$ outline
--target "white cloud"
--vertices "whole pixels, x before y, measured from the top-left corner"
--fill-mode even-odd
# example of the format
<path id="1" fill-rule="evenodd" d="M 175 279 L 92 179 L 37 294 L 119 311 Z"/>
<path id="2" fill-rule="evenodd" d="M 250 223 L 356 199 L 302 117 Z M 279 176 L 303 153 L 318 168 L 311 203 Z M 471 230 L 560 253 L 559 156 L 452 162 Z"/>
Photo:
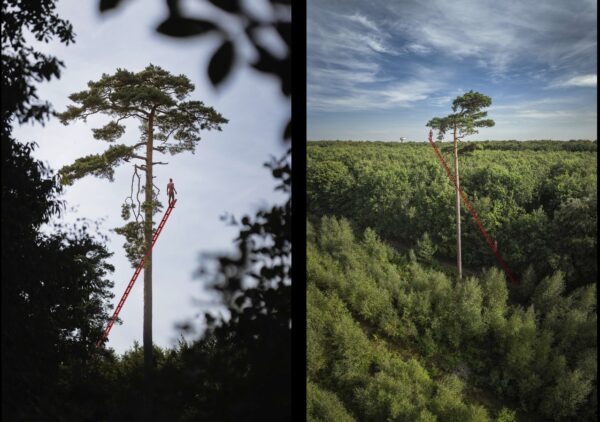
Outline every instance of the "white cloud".
<path id="1" fill-rule="evenodd" d="M 550 87 L 597 87 L 597 74 L 587 74 L 585 75 L 581 75 L 572 77 L 568 79 L 556 82 L 550 85 Z"/>
<path id="2" fill-rule="evenodd" d="M 575 116 L 576 112 L 561 110 L 544 111 L 533 109 L 529 109 L 527 110 L 521 110 L 515 113 L 515 116 L 524 118 L 543 119 L 569 118 Z"/>
<path id="3" fill-rule="evenodd" d="M 417 43 L 410 43 L 404 48 L 409 52 L 410 52 L 418 54 L 427 54 L 431 52 L 432 50 L 431 48 Z"/>
<path id="4" fill-rule="evenodd" d="M 391 34 L 383 23 L 376 23 L 369 17 L 360 13 L 332 13 L 323 10 L 308 21 L 308 105 L 311 109 L 332 111 L 359 110 L 374 108 L 380 109 L 407 105 L 426 98 L 436 89 L 439 84 L 428 81 L 424 69 L 415 67 L 415 74 L 403 82 L 398 75 L 384 72 L 382 61 L 388 57 L 404 54 L 409 50 L 425 53 L 429 48 L 415 43 L 403 48 L 397 48 L 391 41 Z"/>
<path id="5" fill-rule="evenodd" d="M 499 118 L 507 120 L 521 119 L 528 120 L 545 120 L 550 123 L 563 122 L 586 121 L 595 120 L 597 115 L 596 111 L 588 108 L 583 108 L 576 97 L 547 97 L 534 100 L 518 101 L 514 101 L 508 104 L 494 105 L 490 108 L 489 114 L 491 118 Z"/>
<path id="6" fill-rule="evenodd" d="M 450 108 L 453 98 L 454 97 L 446 96 L 438 96 L 436 97 L 431 97 L 429 101 L 430 104 L 437 107 L 446 106 L 444 107 Z"/>
<path id="7" fill-rule="evenodd" d="M 349 0 L 324 2 L 308 0 L 308 87 L 309 131 L 315 139 L 339 138 L 364 139 L 366 134 L 376 136 L 374 131 L 400 125 L 398 130 L 409 137 L 420 136 L 422 129 L 419 125 L 412 128 L 413 121 L 423 122 L 449 108 L 454 97 L 472 88 L 493 96 L 494 104 L 489 111 L 490 118 L 497 119 L 497 127 L 484 131 L 490 139 L 565 138 L 594 138 L 596 133 L 596 98 L 591 89 L 583 90 L 576 87 L 596 86 L 597 6 L 595 1 L 575 0 L 567 5 L 561 0 L 548 0 L 537 4 L 512 0 L 500 3 L 492 0 L 433 0 L 371 1 Z M 539 98 L 554 80 L 568 87 L 547 98 Z M 343 111 L 361 111 L 361 118 L 349 122 Z M 394 117 L 380 111 L 393 109 Z M 322 111 L 342 112 L 338 114 L 322 113 Z"/>
<path id="8" fill-rule="evenodd" d="M 357 13 L 354 14 L 349 16 L 343 16 L 347 19 L 351 21 L 360 23 L 360 24 L 374 32 L 378 32 L 380 31 L 376 24 L 367 17 L 364 15 Z"/>
<path id="9" fill-rule="evenodd" d="M 309 85 L 308 90 L 308 107 L 313 110 L 330 111 L 337 111 L 385 109 L 395 107 L 406 107 L 410 106 L 416 102 L 427 98 L 433 93 L 439 90 L 441 84 L 424 80 L 415 79 L 410 81 L 390 84 L 377 88 L 367 88 L 352 86 L 337 95 L 313 95 L 320 90 L 318 86 Z"/>
<path id="10" fill-rule="evenodd" d="M 597 28 L 596 15 L 597 7 L 595 3 L 575 2 L 567 8 L 562 1 L 552 0 L 533 5 L 529 3 L 509 0 L 501 4 L 490 0 L 458 0 L 451 2 L 440 0 L 425 2 L 407 0 L 400 3 L 385 3 L 380 6 L 386 9 L 383 17 L 397 34 L 407 38 L 412 42 L 453 58 L 471 58 L 493 76 L 510 76 L 514 63 L 547 66 L 563 70 L 583 65 L 596 66 Z"/>

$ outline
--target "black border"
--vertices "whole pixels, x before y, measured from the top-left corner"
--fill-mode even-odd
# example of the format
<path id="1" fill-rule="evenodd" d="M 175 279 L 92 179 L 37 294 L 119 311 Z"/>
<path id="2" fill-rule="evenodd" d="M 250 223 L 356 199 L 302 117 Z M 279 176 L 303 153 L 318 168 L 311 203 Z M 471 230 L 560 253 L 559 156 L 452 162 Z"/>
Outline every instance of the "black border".
<path id="1" fill-rule="evenodd" d="M 306 421 L 306 262 L 306 83 L 306 1 L 297 1 L 292 3 L 292 32 L 291 55 L 292 95 L 291 99 L 292 117 L 292 256 L 292 346 L 291 352 L 292 362 L 292 404 L 293 420 Z"/>

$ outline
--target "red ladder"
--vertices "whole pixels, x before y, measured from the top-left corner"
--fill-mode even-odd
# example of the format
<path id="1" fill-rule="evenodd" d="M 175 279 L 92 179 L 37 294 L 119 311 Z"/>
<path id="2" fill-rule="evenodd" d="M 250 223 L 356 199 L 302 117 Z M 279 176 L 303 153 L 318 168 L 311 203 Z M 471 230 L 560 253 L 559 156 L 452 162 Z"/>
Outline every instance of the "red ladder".
<path id="1" fill-rule="evenodd" d="M 428 140 L 433 148 L 451 180 L 461 196 L 465 204 L 473 216 L 479 228 L 486 240 L 490 248 L 495 255 L 513 286 L 517 285 L 517 281 L 510 271 L 507 264 L 504 260 L 498 249 L 484 228 L 470 202 L 464 193 L 457 184 L 454 176 L 450 170 L 446 162 L 436 146 L 432 139 L 432 130 L 430 130 Z"/>
<path id="2" fill-rule="evenodd" d="M 140 262 L 117 306 L 102 336 L 95 346 L 99 347 L 108 336 L 125 302 L 145 264 L 147 258 L 151 252 L 156 241 L 165 225 L 167 220 L 171 213 L 177 201 L 176 198 L 169 206 L 155 232 L 152 239 L 152 245 Z"/>

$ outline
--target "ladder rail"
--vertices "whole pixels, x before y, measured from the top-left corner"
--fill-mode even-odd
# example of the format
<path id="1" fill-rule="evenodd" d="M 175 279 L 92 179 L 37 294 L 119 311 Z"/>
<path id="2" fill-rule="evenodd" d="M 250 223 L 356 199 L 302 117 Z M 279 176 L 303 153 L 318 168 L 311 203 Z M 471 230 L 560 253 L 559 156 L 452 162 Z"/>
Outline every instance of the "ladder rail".
<path id="1" fill-rule="evenodd" d="M 169 206 L 154 234 L 153 233 L 152 243 L 149 249 L 142 258 L 124 292 L 101 337 L 96 344 L 96 347 L 100 347 L 102 343 L 108 336 L 122 308 L 134 285 L 146 262 L 147 257 L 149 256 L 162 230 L 166 224 L 166 222 L 172 211 L 178 199 L 175 199 Z"/>

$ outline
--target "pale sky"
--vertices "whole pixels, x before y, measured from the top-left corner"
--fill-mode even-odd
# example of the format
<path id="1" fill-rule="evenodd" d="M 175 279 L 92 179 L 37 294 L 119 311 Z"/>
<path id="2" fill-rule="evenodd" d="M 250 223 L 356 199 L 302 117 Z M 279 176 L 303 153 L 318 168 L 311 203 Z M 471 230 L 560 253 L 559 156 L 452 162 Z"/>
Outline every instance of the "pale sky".
<path id="1" fill-rule="evenodd" d="M 186 74 L 197 87 L 188 99 L 200 100 L 213 107 L 230 121 L 221 131 L 204 132 L 195 154 L 165 155 L 159 161 L 168 161 L 168 166 L 155 166 L 156 183 L 161 189 L 161 199 L 166 205 L 166 185 L 169 177 L 173 177 L 178 193 L 178 203 L 153 250 L 154 343 L 162 347 L 173 346 L 180 334 L 174 326 L 210 309 L 208 304 L 196 305 L 192 299 L 211 300 L 202 290 L 202 281 L 193 276 L 199 267 L 201 253 L 233 250 L 232 242 L 238 231 L 219 220 L 226 211 L 238 217 L 248 213 L 252 214 L 262 206 L 282 201 L 283 195 L 273 192 L 274 183 L 269 170 L 262 165 L 272 155 L 279 157 L 286 151 L 280 138 L 290 113 L 289 101 L 281 97 L 277 80 L 243 67 L 237 68 L 220 90 L 214 90 L 206 75 L 207 63 L 220 41 L 213 36 L 179 41 L 158 34 L 153 30 L 167 14 L 164 1 L 132 1 L 115 12 L 100 16 L 96 2 L 63 1 L 58 2 L 58 14 L 73 23 L 77 42 L 70 46 L 54 43 L 40 45 L 39 49 L 57 56 L 66 66 L 60 79 L 38 85 L 40 98 L 51 102 L 57 111 L 65 111 L 69 94 L 86 89 L 87 81 L 99 79 L 103 73 L 113 73 L 118 67 L 138 72 L 152 62 L 175 74 Z M 117 269 L 110 277 L 115 283 L 113 304 L 117 304 L 134 271 L 127 260 L 123 248 L 124 238 L 109 231 L 124 223 L 120 216 L 121 204 L 130 191 L 132 164 L 124 164 L 116 170 L 114 182 L 89 176 L 66 188 L 64 198 L 71 210 L 66 213 L 65 221 L 74 222 L 78 217 L 93 220 L 105 219 L 101 230 L 109 236 L 108 249 L 115 254 L 110 261 Z M 14 130 L 15 137 L 21 141 L 35 141 L 40 145 L 33 155 L 55 170 L 85 155 L 99 153 L 107 149 L 108 143 L 93 139 L 91 129 L 99 127 L 110 119 L 99 117 L 64 126 L 55 118 L 45 125 L 26 125 Z M 123 324 L 113 326 L 107 345 L 120 353 L 130 348 L 135 340 L 142 342 L 143 312 L 143 273 L 139 278 L 120 314 Z M 132 123 L 119 143 L 134 144 L 139 136 L 136 123 Z M 154 217 L 157 222 L 163 217 L 159 214 Z"/>
<path id="2" fill-rule="evenodd" d="M 307 96 L 308 140 L 397 140 L 401 137 L 425 141 L 428 131 L 425 125 L 431 118 L 450 115 L 452 99 L 472 89 L 492 97 L 489 117 L 496 121 L 496 127 L 483 129 L 471 139 L 597 139 L 597 2 L 593 0 L 502 1 L 488 0 L 404 0 L 396 1 L 376 0 L 367 2 L 358 0 L 308 0 L 307 13 Z"/>

